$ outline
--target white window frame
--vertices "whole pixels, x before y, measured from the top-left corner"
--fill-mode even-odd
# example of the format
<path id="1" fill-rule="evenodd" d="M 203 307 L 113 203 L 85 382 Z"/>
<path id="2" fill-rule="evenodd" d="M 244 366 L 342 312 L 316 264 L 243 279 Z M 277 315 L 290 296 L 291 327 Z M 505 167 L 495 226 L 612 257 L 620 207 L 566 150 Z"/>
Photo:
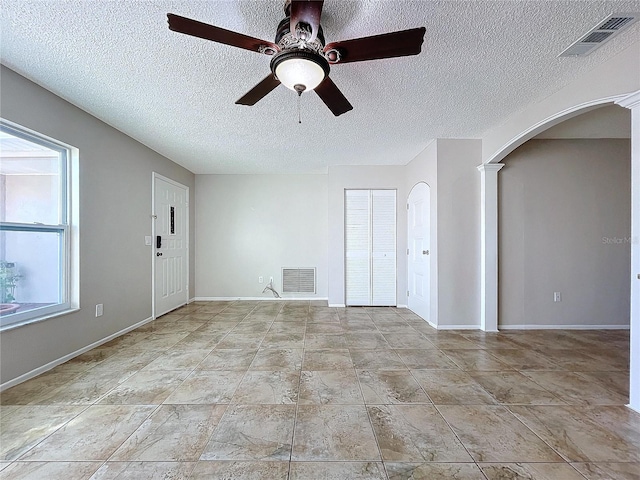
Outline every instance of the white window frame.
<path id="1" fill-rule="evenodd" d="M 0 331 L 5 331 L 79 310 L 79 264 L 78 181 L 78 165 L 79 153 L 77 149 L 51 138 L 6 120 L 0 118 L 0 130 L 25 140 L 61 152 L 61 172 L 60 218 L 58 224 L 53 224 L 0 222 L 0 229 L 9 232 L 30 232 L 57 233 L 61 235 L 60 248 L 60 266 L 62 271 L 59 279 L 60 283 L 60 303 L 23 312 L 17 312 L 0 318 Z"/>

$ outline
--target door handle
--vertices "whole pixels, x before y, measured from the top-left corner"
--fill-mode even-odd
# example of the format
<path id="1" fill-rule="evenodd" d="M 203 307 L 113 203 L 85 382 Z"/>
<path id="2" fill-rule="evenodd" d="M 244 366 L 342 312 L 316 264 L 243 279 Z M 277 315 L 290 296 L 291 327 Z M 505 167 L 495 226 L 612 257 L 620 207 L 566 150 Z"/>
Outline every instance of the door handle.
<path id="1" fill-rule="evenodd" d="M 424 255 L 429 255 L 429 250 L 423 250 L 422 253 Z"/>
<path id="2" fill-rule="evenodd" d="M 161 252 L 157 252 L 156 255 L 157 256 L 159 257 L 163 255 L 163 253 Z"/>

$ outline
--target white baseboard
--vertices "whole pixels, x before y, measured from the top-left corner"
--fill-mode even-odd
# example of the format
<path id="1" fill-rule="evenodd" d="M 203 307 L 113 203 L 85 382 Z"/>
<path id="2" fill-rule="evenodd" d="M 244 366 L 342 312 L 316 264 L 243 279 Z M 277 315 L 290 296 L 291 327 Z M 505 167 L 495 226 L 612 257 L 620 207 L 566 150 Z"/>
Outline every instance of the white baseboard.
<path id="1" fill-rule="evenodd" d="M 408 306 L 406 305 L 402 305 L 399 304 L 395 306 L 397 307 L 395 308 L 408 309 Z"/>
<path id="2" fill-rule="evenodd" d="M 518 325 L 498 325 L 498 329 L 501 331 L 506 330 L 556 330 L 554 329 L 563 330 L 629 330 L 631 325 L 556 325 L 525 324 L 520 324 Z"/>
<path id="3" fill-rule="evenodd" d="M 329 307 L 334 308 L 346 308 L 346 305 L 344 304 L 328 304 Z"/>
<path id="4" fill-rule="evenodd" d="M 481 326 L 477 325 L 435 325 L 430 322 L 428 322 L 429 324 L 438 330 L 479 330 Z"/>
<path id="5" fill-rule="evenodd" d="M 52 369 L 57 366 L 107 342 L 144 325 L 153 320 L 153 316 L 148 318 L 93 343 L 71 353 L 50 362 L 4 383 L 0 384 L 0 392 L 39 375 Z"/>
<path id="6" fill-rule="evenodd" d="M 266 297 L 195 297 L 193 301 L 324 301 L 329 300 L 325 297 L 282 297 L 278 298 L 273 296 L 269 297 L 265 296 Z"/>

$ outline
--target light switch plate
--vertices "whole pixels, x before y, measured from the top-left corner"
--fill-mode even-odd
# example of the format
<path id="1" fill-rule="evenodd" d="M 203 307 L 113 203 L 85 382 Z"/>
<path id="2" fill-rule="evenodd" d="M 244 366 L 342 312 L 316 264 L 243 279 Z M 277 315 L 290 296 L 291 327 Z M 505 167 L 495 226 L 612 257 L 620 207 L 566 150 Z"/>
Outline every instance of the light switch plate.
<path id="1" fill-rule="evenodd" d="M 152 244 L 152 237 L 150 236 L 145 236 L 145 245 L 147 246 L 151 246 Z"/>

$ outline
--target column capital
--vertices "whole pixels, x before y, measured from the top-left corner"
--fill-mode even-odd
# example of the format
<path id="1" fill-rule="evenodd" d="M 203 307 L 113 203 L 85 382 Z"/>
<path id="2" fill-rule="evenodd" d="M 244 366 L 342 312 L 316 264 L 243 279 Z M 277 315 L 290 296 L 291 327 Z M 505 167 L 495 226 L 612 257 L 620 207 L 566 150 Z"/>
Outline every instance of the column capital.
<path id="1" fill-rule="evenodd" d="M 505 166 L 505 164 L 501 163 L 486 163 L 481 165 L 477 166 L 477 169 L 481 172 L 498 172 L 501 168 Z"/>
<path id="2" fill-rule="evenodd" d="M 629 109 L 632 109 L 640 107 L 640 90 L 637 91 L 626 96 L 615 102 L 616 104 Z"/>

